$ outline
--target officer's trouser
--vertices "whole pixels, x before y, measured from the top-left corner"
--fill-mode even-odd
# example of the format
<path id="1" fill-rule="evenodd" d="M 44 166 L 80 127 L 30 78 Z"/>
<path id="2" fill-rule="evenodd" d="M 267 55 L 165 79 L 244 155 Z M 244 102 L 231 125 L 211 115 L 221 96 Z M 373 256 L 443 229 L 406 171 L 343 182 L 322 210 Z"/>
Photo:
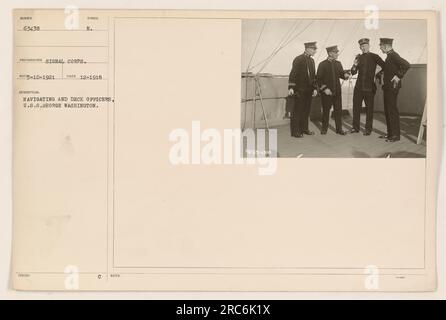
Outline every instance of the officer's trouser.
<path id="1" fill-rule="evenodd" d="M 360 127 L 360 115 L 362 107 L 362 103 L 364 100 L 366 107 L 366 122 L 365 127 L 366 131 L 371 131 L 373 126 L 374 99 L 375 92 L 371 91 L 364 91 L 355 87 L 353 97 L 353 128 L 359 131 Z"/>
<path id="2" fill-rule="evenodd" d="M 328 129 L 330 113 L 331 107 L 333 106 L 335 122 L 336 132 L 342 131 L 342 98 L 340 94 L 333 96 L 326 95 L 323 93 L 321 94 L 322 106 L 322 131 L 327 131 Z"/>
<path id="3" fill-rule="evenodd" d="M 399 89 L 383 89 L 384 103 L 384 110 L 386 119 L 387 129 L 387 133 L 388 137 L 400 137 L 400 125 L 399 112 L 397 106 L 397 100 Z"/>
<path id="4" fill-rule="evenodd" d="M 296 135 L 301 134 L 309 130 L 309 118 L 311 106 L 312 98 L 312 90 L 308 91 L 299 91 L 295 96 L 294 110 L 293 110 L 290 122 L 291 135 L 295 136 Z"/>

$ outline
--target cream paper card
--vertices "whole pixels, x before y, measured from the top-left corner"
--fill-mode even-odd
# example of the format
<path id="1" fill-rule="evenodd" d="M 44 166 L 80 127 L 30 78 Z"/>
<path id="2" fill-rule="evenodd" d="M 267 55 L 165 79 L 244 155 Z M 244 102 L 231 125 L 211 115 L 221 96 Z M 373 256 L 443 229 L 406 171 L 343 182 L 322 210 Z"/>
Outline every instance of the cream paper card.
<path id="1" fill-rule="evenodd" d="M 14 199 L 13 287 L 18 290 L 173 290 L 218 291 L 428 291 L 436 289 L 435 246 L 435 219 L 439 141 L 439 113 L 437 81 L 437 21 L 435 12 L 379 12 L 382 21 L 419 21 L 425 25 L 427 44 L 425 50 L 427 77 L 427 138 L 423 141 L 425 156 L 414 158 L 363 158 L 323 156 L 239 158 L 240 133 L 244 93 L 242 89 L 243 22 L 270 20 L 365 20 L 368 14 L 361 12 L 288 12 L 81 10 L 63 9 L 14 10 Z M 267 144 L 276 138 L 272 125 Z M 270 144 L 270 151 L 277 152 L 277 146 Z"/>

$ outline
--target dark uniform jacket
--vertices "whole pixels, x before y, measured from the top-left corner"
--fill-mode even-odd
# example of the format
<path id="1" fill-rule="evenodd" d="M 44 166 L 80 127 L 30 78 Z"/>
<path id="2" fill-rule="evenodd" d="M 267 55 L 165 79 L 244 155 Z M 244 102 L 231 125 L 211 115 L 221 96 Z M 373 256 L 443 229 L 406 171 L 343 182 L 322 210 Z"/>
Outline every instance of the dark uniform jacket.
<path id="1" fill-rule="evenodd" d="M 410 67 L 409 62 L 399 56 L 399 54 L 392 50 L 388 52 L 384 67 L 384 82 L 383 89 L 394 89 L 392 81 L 391 83 L 392 78 L 396 75 L 398 78 L 402 79 Z M 402 82 L 401 80 L 397 85 L 397 89 L 401 88 Z"/>
<path id="2" fill-rule="evenodd" d="M 378 64 L 384 70 L 384 62 L 379 55 L 374 53 L 369 52 L 357 55 L 358 64 L 357 66 L 353 65 L 350 72 L 354 75 L 359 72 L 355 86 L 355 88 L 364 91 L 376 91 L 375 78 L 376 68 Z"/>
<path id="3" fill-rule="evenodd" d="M 329 88 L 334 96 L 341 95 L 341 88 L 340 79 L 345 79 L 344 76 L 345 72 L 341 63 L 337 60 L 333 60 L 327 59 L 319 63 L 317 71 L 317 81 L 319 85 L 320 90 L 323 91 L 327 88 Z"/>
<path id="4" fill-rule="evenodd" d="M 292 68 L 289 76 L 289 80 L 288 89 L 292 88 L 295 92 L 298 91 L 311 91 L 317 89 L 317 84 L 315 74 L 315 63 L 312 57 L 304 53 L 294 58 Z"/>

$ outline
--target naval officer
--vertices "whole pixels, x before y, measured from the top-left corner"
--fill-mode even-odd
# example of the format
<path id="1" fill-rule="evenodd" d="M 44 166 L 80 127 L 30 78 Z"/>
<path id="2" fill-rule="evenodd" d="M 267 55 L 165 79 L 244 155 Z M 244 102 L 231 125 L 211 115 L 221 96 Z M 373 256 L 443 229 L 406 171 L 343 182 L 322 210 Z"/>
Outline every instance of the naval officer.
<path id="1" fill-rule="evenodd" d="M 410 67 L 409 62 L 404 59 L 397 53 L 393 49 L 393 39 L 389 38 L 380 38 L 380 48 L 387 56 L 385 62 L 383 71 L 384 75 L 383 86 L 384 108 L 387 127 L 387 134 L 380 137 L 381 138 L 386 138 L 386 141 L 391 142 L 400 141 L 400 126 L 399 111 L 397 105 L 397 100 L 399 91 L 402 86 L 402 79 Z"/>
<path id="2" fill-rule="evenodd" d="M 308 135 L 312 135 L 315 133 L 309 130 L 309 118 L 312 99 L 317 95 L 317 85 L 315 71 L 315 63 L 312 57 L 316 52 L 317 50 L 316 42 L 308 42 L 304 44 L 305 48 L 304 52 L 293 60 L 292 68 L 289 77 L 289 81 L 288 85 L 289 95 L 294 98 L 294 109 L 291 114 L 290 127 L 292 137 L 302 138 L 304 134 Z"/>
<path id="3" fill-rule="evenodd" d="M 336 130 L 336 134 L 345 135 L 346 133 L 342 128 L 342 95 L 340 79 L 348 79 L 350 75 L 350 71 L 344 70 L 341 63 L 337 59 L 339 55 L 339 50 L 337 46 L 331 46 L 326 48 L 328 56 L 325 60 L 319 63 L 317 71 L 317 81 L 320 88 L 323 112 L 322 113 L 322 125 L 321 134 L 326 134 L 328 129 L 330 110 L 333 105 Z"/>
<path id="4" fill-rule="evenodd" d="M 379 55 L 376 54 L 369 51 L 370 47 L 368 38 L 363 38 L 358 41 L 362 54 L 357 55 L 351 70 L 352 75 L 358 74 L 353 95 L 353 121 L 350 133 L 356 133 L 360 131 L 360 116 L 363 100 L 366 107 L 366 119 L 364 135 L 371 135 L 373 124 L 374 100 L 376 89 L 375 78 L 377 66 L 384 68 L 384 62 Z"/>

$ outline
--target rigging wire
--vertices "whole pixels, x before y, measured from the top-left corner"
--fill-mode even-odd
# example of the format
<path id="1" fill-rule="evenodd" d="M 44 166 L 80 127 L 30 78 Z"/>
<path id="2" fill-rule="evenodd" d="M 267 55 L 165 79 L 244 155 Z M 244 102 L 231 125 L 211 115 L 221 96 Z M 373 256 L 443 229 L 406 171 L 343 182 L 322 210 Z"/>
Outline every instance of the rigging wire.
<path id="1" fill-rule="evenodd" d="M 309 26 L 313 24 L 314 20 L 312 20 L 307 26 L 292 38 L 286 43 L 279 48 L 269 60 L 265 62 L 263 66 L 259 69 L 258 73 L 260 73 L 279 52 L 288 45 L 292 42 L 301 34 L 308 29 Z"/>
<path id="2" fill-rule="evenodd" d="M 302 23 L 302 19 L 299 24 L 297 24 L 298 20 L 296 20 L 293 26 L 281 40 L 276 47 L 272 52 L 269 57 L 268 57 L 261 62 L 269 63 L 273 58 L 278 51 L 279 49 L 280 51 L 281 46 L 289 40 L 292 35 Z"/>
<path id="3" fill-rule="evenodd" d="M 298 27 L 303 23 L 302 19 L 296 27 L 297 19 L 295 24 L 285 35 L 274 50 L 272 52 L 269 56 L 264 59 L 260 61 L 249 69 L 251 70 L 255 68 L 263 63 L 268 60 L 272 59 L 272 56 L 273 58 L 275 52 L 280 49 L 281 46 L 291 37 L 292 33 L 296 31 Z"/>
<path id="4" fill-rule="evenodd" d="M 248 72 L 259 43 L 261 37 L 263 33 L 267 20 L 268 19 L 265 19 L 257 40 L 254 49 L 247 67 L 246 72 Z M 244 107 L 245 105 L 244 112 L 244 122 L 242 127 L 242 131 L 244 131 L 246 124 L 247 113 L 247 109 L 248 81 L 248 77 L 246 77 L 245 80 L 245 102 Z"/>
<path id="5" fill-rule="evenodd" d="M 308 29 L 308 27 L 314 23 L 314 20 L 310 20 L 312 21 L 302 30 L 292 38 L 286 43 L 282 46 L 285 47 L 295 40 L 295 39 L 307 29 Z"/>
<path id="6" fill-rule="evenodd" d="M 252 54 L 246 70 L 248 72 L 254 56 L 258 46 L 259 42 L 264 30 L 265 26 L 267 22 L 267 19 L 265 19 L 261 30 L 260 32 L 256 43 Z"/>

